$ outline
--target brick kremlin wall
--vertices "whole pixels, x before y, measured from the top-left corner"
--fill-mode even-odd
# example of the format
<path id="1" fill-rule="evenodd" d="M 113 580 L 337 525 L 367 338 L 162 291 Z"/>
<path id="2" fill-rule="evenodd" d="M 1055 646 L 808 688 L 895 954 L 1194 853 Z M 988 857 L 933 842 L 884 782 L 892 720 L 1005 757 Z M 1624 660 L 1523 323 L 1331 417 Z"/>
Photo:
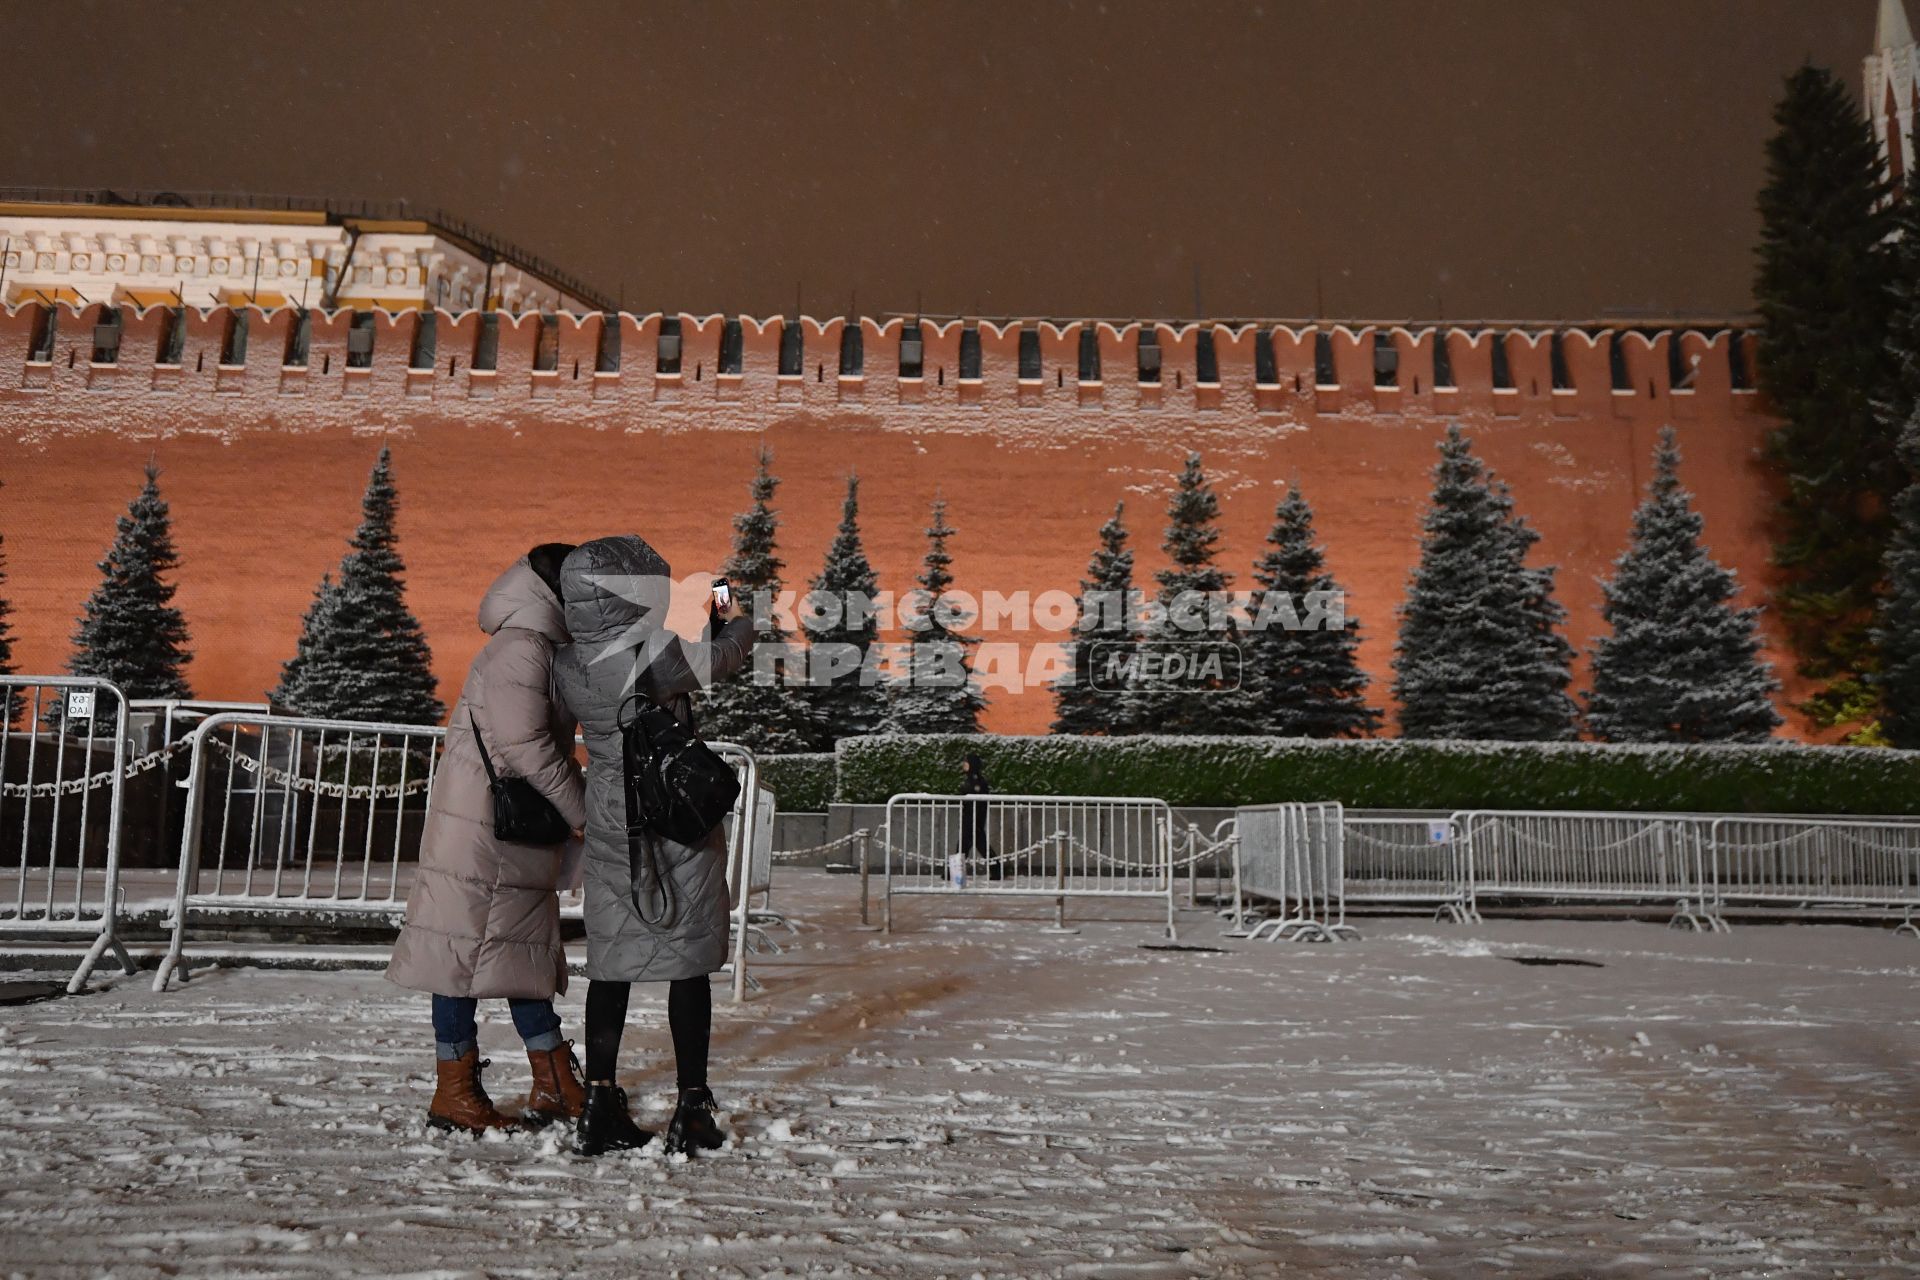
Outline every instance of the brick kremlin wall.
<path id="1" fill-rule="evenodd" d="M 256 698 L 275 681 L 317 579 L 340 558 L 370 465 L 383 440 L 394 448 L 410 599 L 427 630 L 447 697 L 483 639 L 472 620 L 479 593 L 502 566 L 536 542 L 638 530 L 684 571 L 720 563 L 760 445 L 774 449 L 788 580 L 801 584 L 819 568 L 851 468 L 862 476 L 863 528 L 884 588 L 910 588 L 935 492 L 948 498 L 960 585 L 1004 592 L 1074 587 L 1115 500 L 1126 499 L 1144 576 L 1155 567 L 1169 479 L 1189 449 L 1201 450 L 1224 503 L 1223 563 L 1243 586 L 1280 496 L 1297 482 L 1315 506 L 1330 562 L 1366 628 L 1362 656 L 1385 698 L 1397 606 L 1414 559 L 1437 435 L 1459 421 L 1543 534 L 1539 558 L 1557 564 L 1573 641 L 1584 648 L 1599 625 L 1597 578 L 1622 548 L 1658 430 L 1676 425 L 1711 543 L 1756 599 L 1766 583 L 1769 482 L 1758 452 L 1770 423 L 1754 392 L 1734 387 L 1753 344 L 1727 331 L 1622 332 L 1614 354 L 1608 336 L 1562 330 L 1563 387 L 1554 386 L 1550 329 L 1390 328 L 1399 386 L 1375 387 L 1375 328 L 1330 328 L 1333 384 L 1315 378 L 1316 329 L 1274 327 L 1271 383 L 1256 379 L 1255 326 L 1212 325 L 1218 381 L 1198 380 L 1202 326 L 1157 324 L 1161 383 L 1137 381 L 1138 324 L 1094 324 L 1103 378 L 1081 380 L 1081 323 L 1038 324 L 1039 377 L 1020 377 L 1021 324 L 980 324 L 980 376 L 960 379 L 962 323 L 924 323 L 923 377 L 899 376 L 900 321 L 860 320 L 864 373 L 840 376 L 843 320 L 801 319 L 800 374 L 779 375 L 782 321 L 742 318 L 738 372 L 720 373 L 724 318 L 681 315 L 681 372 L 657 372 L 661 315 L 499 316 L 497 368 L 472 368 L 481 315 L 433 313 L 431 354 L 417 339 L 422 312 L 372 313 L 373 349 L 363 368 L 348 359 L 353 313 L 313 313 L 305 367 L 283 365 L 296 313 L 247 311 L 245 363 L 222 364 L 235 311 L 124 311 L 116 362 L 92 363 L 97 307 L 59 310 L 51 359 L 27 358 L 46 315 L 29 306 L 0 312 L 0 516 L 22 669 L 57 669 L 98 560 L 150 454 L 162 465 L 182 557 L 179 599 L 195 636 L 194 688 L 203 697 Z M 993 693 L 989 728 L 1037 732 L 1051 716 L 1046 693 Z M 184 325 L 177 363 L 155 363 L 168 323 Z M 1434 386 L 1434 344 L 1444 342 L 1454 386 Z M 1495 388 L 1494 343 L 1504 343 L 1511 387 Z M 603 326 L 617 323 L 618 369 L 595 371 L 614 356 Z"/>

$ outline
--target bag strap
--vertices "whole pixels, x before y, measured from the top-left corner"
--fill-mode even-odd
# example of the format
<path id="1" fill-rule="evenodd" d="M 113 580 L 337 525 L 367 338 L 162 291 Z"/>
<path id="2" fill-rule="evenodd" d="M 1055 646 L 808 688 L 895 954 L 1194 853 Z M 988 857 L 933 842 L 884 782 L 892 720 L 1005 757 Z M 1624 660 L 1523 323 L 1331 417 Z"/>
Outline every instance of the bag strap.
<path id="1" fill-rule="evenodd" d="M 634 764 L 649 769 L 653 767 L 653 742 L 644 720 L 644 705 L 638 705 L 632 719 L 620 725 L 622 733 L 622 770 L 630 861 L 644 867 L 646 903 L 635 900 L 634 906 L 643 922 L 657 928 L 669 928 L 678 914 L 672 882 L 662 870 L 657 847 L 658 838 L 646 825 L 640 812 L 640 784 Z M 631 743 L 636 734 L 644 746 L 644 758 L 636 763 Z M 649 916 L 649 907 L 657 888 L 662 909 L 658 917 Z M 623 702 L 615 717 L 618 724 L 628 701 L 640 701 L 644 695 L 636 693 Z"/>
<path id="2" fill-rule="evenodd" d="M 627 709 L 624 700 L 615 718 L 622 734 L 622 773 L 626 820 L 630 850 L 634 840 L 634 833 L 639 825 L 639 814 L 638 785 L 635 775 L 633 753 L 629 737 L 639 729 L 637 710 L 634 720 L 622 723 L 619 715 Z"/>
<path id="3" fill-rule="evenodd" d="M 499 779 L 484 740 L 478 728 L 477 721 L 469 708 L 469 719 L 470 727 L 478 747 L 485 770 L 489 780 L 490 787 L 497 787 Z"/>

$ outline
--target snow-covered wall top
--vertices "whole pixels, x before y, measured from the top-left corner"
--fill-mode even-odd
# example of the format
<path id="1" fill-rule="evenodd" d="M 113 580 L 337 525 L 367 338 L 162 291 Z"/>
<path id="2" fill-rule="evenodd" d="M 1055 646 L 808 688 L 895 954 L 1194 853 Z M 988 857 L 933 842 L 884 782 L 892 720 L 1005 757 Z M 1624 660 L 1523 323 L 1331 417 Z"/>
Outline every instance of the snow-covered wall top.
<path id="1" fill-rule="evenodd" d="M 0 403 L 82 391 L 124 400 L 164 397 L 170 415 L 184 396 L 238 397 L 284 421 L 332 419 L 321 404 L 359 400 L 368 411 L 433 405 L 438 414 L 466 418 L 520 409 L 572 418 L 663 413 L 682 420 L 696 406 L 712 406 L 711 425 L 750 425 L 756 411 L 788 403 L 812 409 L 910 407 L 902 422 L 924 420 L 918 409 L 1024 408 L 1105 432 L 1113 411 L 1183 411 L 1256 423 L 1350 413 L 1479 418 L 1684 418 L 1755 411 L 1753 336 L 1736 330 L 1618 328 L 1300 327 L 1216 323 L 984 322 L 662 315 L 228 308 L 119 308 L 61 303 L 0 308 Z M 32 430 L 59 429 L 62 416 L 39 406 Z M 0 428 L 18 425 L 18 416 L 0 411 Z"/>

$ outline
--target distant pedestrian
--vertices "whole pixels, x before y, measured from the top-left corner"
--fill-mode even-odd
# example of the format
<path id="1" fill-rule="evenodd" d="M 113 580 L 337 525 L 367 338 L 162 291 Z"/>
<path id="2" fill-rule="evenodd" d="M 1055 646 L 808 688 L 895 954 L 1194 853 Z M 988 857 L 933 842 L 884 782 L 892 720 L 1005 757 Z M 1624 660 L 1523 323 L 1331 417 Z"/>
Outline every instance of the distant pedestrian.
<path id="1" fill-rule="evenodd" d="M 962 798 L 961 847 L 967 879 L 972 879 L 983 872 L 988 880 L 1002 879 L 1002 866 L 994 860 L 988 837 L 989 803 L 986 798 L 992 791 L 980 755 L 969 753 L 963 758 L 960 794 Z"/>

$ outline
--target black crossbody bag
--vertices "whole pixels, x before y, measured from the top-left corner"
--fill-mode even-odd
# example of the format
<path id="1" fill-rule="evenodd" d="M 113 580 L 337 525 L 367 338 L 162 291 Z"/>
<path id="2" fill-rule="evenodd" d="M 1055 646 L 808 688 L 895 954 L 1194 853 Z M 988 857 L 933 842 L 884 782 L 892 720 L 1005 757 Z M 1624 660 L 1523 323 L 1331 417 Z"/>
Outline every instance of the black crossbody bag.
<path id="1" fill-rule="evenodd" d="M 561 845 L 571 834 L 571 829 L 555 805 L 526 778 L 497 773 L 476 721 L 470 712 L 470 725 L 488 777 L 493 806 L 493 833 L 496 839 L 510 843 L 544 846 Z"/>

